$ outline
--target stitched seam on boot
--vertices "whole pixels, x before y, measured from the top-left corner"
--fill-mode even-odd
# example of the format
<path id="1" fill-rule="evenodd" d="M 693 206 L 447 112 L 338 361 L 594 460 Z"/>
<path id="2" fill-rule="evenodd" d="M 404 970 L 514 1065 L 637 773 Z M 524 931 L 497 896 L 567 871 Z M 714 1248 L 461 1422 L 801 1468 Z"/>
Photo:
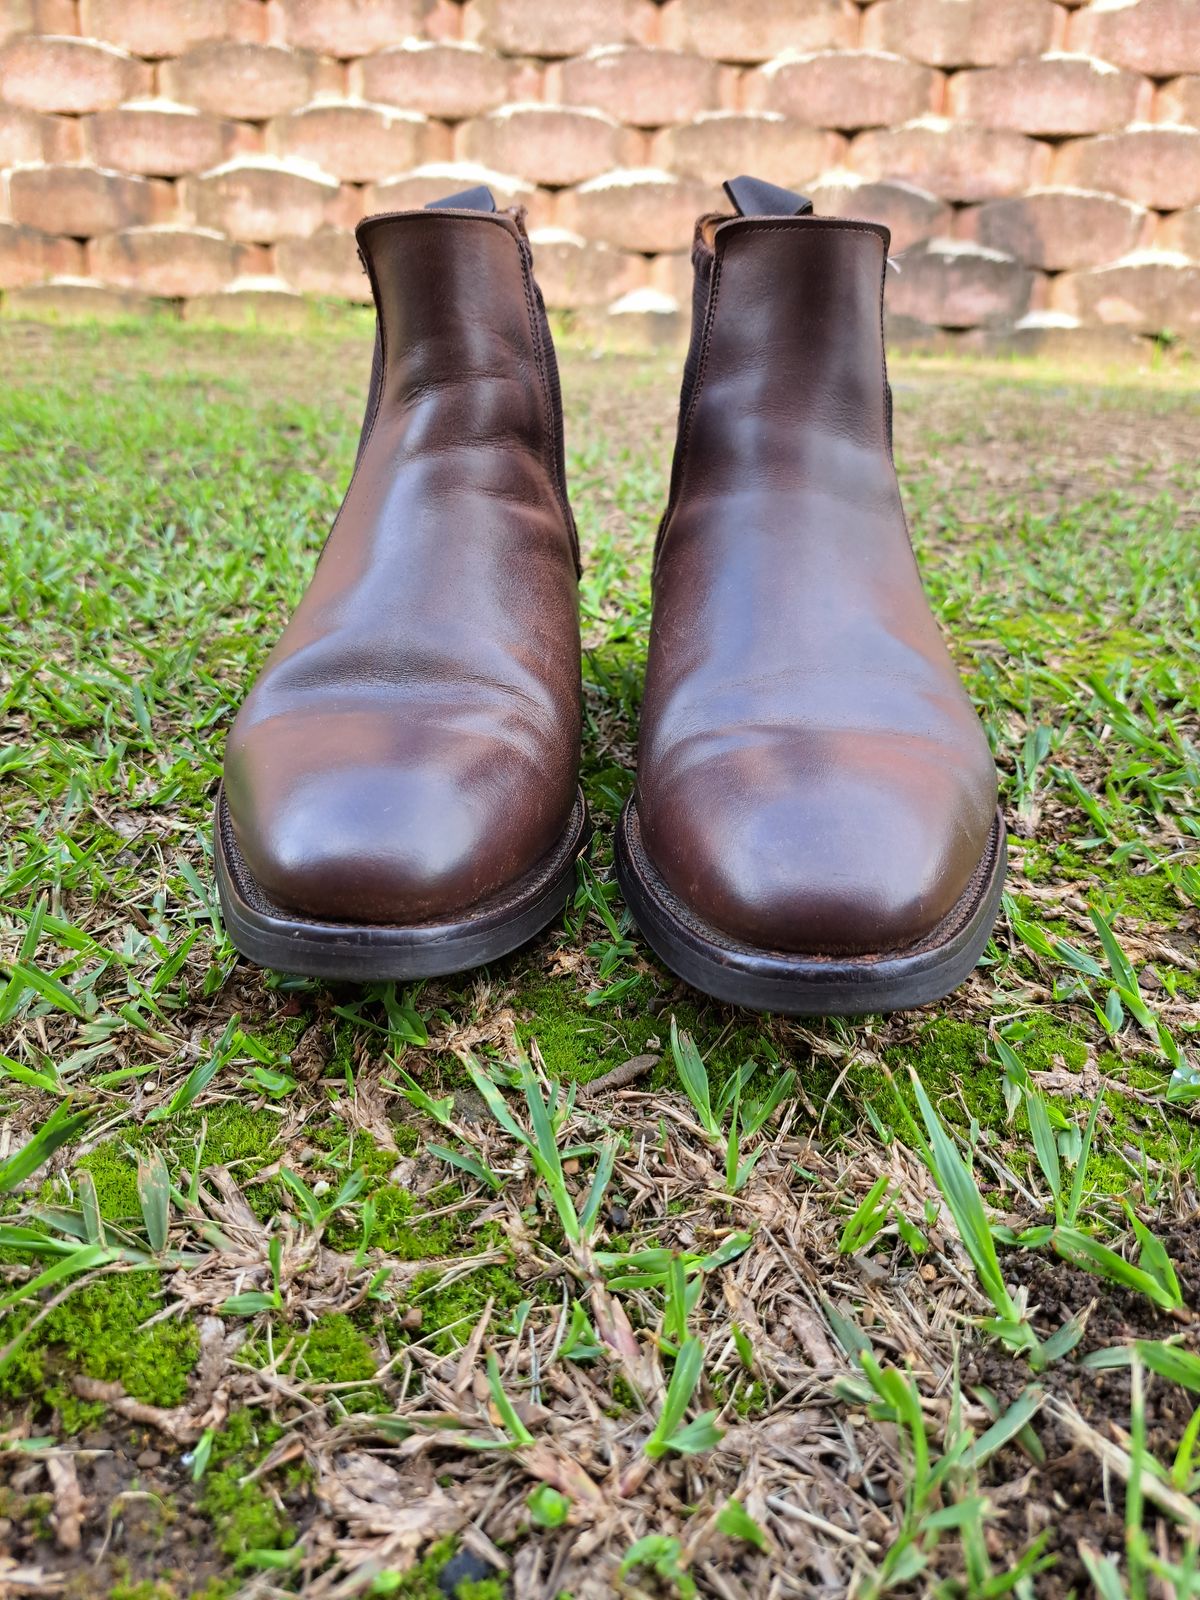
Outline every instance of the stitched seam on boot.
<path id="1" fill-rule="evenodd" d="M 558 425 L 543 347 L 542 334 L 533 285 L 531 255 L 518 240 L 523 287 L 535 360 L 543 397 L 550 447 L 550 461 L 546 463 L 564 521 L 578 571 L 580 564 L 580 556 L 574 525 L 564 487 L 559 475 L 557 441 Z"/>
<path id="2" fill-rule="evenodd" d="M 664 513 L 656 539 L 651 575 L 652 584 L 658 569 L 682 486 L 686 456 L 694 417 L 703 389 L 715 316 L 724 257 L 722 253 L 715 256 L 710 282 L 709 294 L 693 386 L 686 417 L 682 420 L 676 450 L 677 472 L 676 491 L 670 498 Z"/>
<path id="3" fill-rule="evenodd" d="M 378 285 L 368 254 L 360 249 L 360 254 L 370 282 L 375 308 L 380 354 L 379 382 L 371 414 L 365 423 L 351 476 L 338 509 L 317 557 L 319 563 L 337 527 L 366 455 L 380 413 L 387 380 L 387 346 L 386 329 L 381 306 Z"/>

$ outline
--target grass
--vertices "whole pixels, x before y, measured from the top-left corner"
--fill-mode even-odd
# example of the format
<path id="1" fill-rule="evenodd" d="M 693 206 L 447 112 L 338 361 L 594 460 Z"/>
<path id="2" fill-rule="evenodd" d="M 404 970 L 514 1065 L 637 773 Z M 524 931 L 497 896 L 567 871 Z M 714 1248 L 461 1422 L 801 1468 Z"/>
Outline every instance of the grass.
<path id="1" fill-rule="evenodd" d="M 304 1594 L 495 1595 L 553 1572 L 564 1595 L 600 1580 L 632 1595 L 802 1593 L 814 1582 L 849 1595 L 1200 1595 L 1197 1191 L 1200 1163 L 1200 591 L 1196 580 L 1197 412 L 1185 369 L 1096 376 L 1033 366 L 913 360 L 895 365 L 898 464 L 922 572 L 997 753 L 1014 859 L 1002 916 L 979 970 L 946 1004 L 915 1015 L 816 1023 L 743 1014 L 685 990 L 648 958 L 611 879 L 611 825 L 632 781 L 649 602 L 646 559 L 664 494 L 679 360 L 564 348 L 570 485 L 585 547 L 585 786 L 599 829 L 562 925 L 491 970 L 416 986 L 339 989 L 246 967 L 224 937 L 212 884 L 209 826 L 225 727 L 310 573 L 353 457 L 370 341 L 354 320 L 301 337 L 194 329 L 0 326 L 8 384 L 0 404 L 0 809 L 0 1504 L 22 1567 L 58 1574 L 68 1596 Z M 176 1567 L 158 1557 L 163 1527 L 182 1530 Z"/>

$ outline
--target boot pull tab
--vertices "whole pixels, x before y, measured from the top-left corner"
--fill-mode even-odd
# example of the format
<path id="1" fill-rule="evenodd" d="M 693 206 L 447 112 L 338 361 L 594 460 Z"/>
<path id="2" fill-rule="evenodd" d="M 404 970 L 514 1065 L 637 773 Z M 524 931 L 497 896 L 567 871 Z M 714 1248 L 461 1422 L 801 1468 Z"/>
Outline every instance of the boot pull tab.
<path id="1" fill-rule="evenodd" d="M 495 200 L 489 188 L 485 185 L 477 185 L 466 190 L 428 203 L 424 209 L 437 209 L 470 210 L 495 213 L 497 209 Z"/>
<path id="2" fill-rule="evenodd" d="M 739 176 L 723 182 L 723 189 L 740 216 L 749 217 L 806 215 L 813 212 L 813 202 L 806 197 L 782 187 L 748 176 Z"/>

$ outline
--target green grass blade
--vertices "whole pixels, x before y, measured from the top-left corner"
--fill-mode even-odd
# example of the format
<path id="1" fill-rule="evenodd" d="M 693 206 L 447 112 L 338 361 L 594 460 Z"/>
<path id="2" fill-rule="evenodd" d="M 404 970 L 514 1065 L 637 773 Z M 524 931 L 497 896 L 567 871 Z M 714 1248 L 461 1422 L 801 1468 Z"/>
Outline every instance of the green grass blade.
<path id="1" fill-rule="evenodd" d="M 169 1101 L 153 1108 L 145 1117 L 146 1123 L 154 1123 L 168 1119 L 191 1108 L 223 1067 L 233 1057 L 236 1047 L 238 1017 L 234 1016 L 230 1019 L 208 1060 L 196 1066 Z"/>
<path id="2" fill-rule="evenodd" d="M 645 1452 L 653 1458 L 661 1457 L 669 1449 L 672 1437 L 679 1431 L 701 1374 L 703 1359 L 703 1346 L 699 1338 L 691 1336 L 682 1343 L 675 1361 L 671 1377 L 658 1422 L 645 1447 Z"/>
<path id="3" fill-rule="evenodd" d="M 1061 1167 L 1055 1133 L 1051 1126 L 1044 1099 L 1031 1087 L 1025 1090 L 1024 1099 L 1026 1114 L 1038 1162 L 1050 1191 L 1052 1206 L 1056 1219 L 1061 1220 L 1063 1211 Z"/>
<path id="4" fill-rule="evenodd" d="M 504 1179 L 487 1167 L 472 1155 L 454 1150 L 431 1141 L 426 1148 L 430 1154 L 465 1172 L 495 1192 L 500 1192 L 504 1187 Z"/>
<path id="5" fill-rule="evenodd" d="M 721 1140 L 721 1129 L 712 1112 L 709 1076 L 701 1056 L 691 1036 L 677 1027 L 676 1020 L 672 1016 L 670 1040 L 673 1058 L 681 1082 L 707 1136 L 714 1140 Z"/>
<path id="6" fill-rule="evenodd" d="M 487 1378 L 490 1392 L 505 1429 L 518 1446 L 528 1446 L 534 1444 L 534 1437 L 522 1421 L 504 1390 L 498 1360 L 494 1352 L 489 1352 L 487 1358 Z"/>
<path id="7" fill-rule="evenodd" d="M 1080 1152 L 1075 1166 L 1071 1190 L 1062 1220 L 1068 1226 L 1075 1226 L 1082 1201 L 1084 1184 L 1098 1117 L 1103 1101 L 1103 1095 L 1100 1091 L 1093 1101 L 1083 1137 Z"/>
<path id="8" fill-rule="evenodd" d="M 601 1148 L 586 1200 L 579 1216 L 579 1225 L 582 1236 L 586 1239 L 591 1235 L 613 1172 L 616 1156 L 616 1146 L 611 1141 L 605 1143 Z"/>
<path id="9" fill-rule="evenodd" d="M 1160 1286 L 1175 1308 L 1181 1309 L 1184 1304 L 1182 1290 L 1173 1265 L 1162 1242 L 1137 1218 L 1129 1204 L 1125 1201 L 1125 1208 L 1139 1246 L 1138 1265 L 1150 1274 Z"/>
<path id="10" fill-rule="evenodd" d="M 0 1311 L 5 1311 L 74 1275 L 89 1271 L 98 1266 L 110 1264 L 119 1259 L 119 1253 L 115 1248 L 99 1245 L 83 1245 L 75 1248 L 35 1278 L 0 1298 Z"/>
<path id="11" fill-rule="evenodd" d="M 516 1122 L 495 1083 L 471 1057 L 465 1056 L 463 1060 L 474 1086 L 484 1100 L 494 1120 L 517 1142 L 532 1152 L 535 1147 L 527 1132 Z"/>
<path id="12" fill-rule="evenodd" d="M 1055 1229 L 1051 1239 L 1052 1246 L 1063 1259 L 1109 1282 L 1120 1284 L 1143 1294 L 1163 1310 L 1179 1309 L 1179 1302 L 1150 1273 L 1127 1261 L 1116 1252 L 1081 1230 L 1061 1227 Z"/>
<path id="13" fill-rule="evenodd" d="M 148 1159 L 139 1159 L 137 1173 L 137 1189 L 145 1227 L 152 1251 L 159 1255 L 165 1250 L 169 1228 L 170 1196 L 170 1180 L 162 1153 L 156 1150 Z"/>
<path id="14" fill-rule="evenodd" d="M 1017 1313 L 1006 1288 L 988 1218 L 974 1176 L 941 1122 L 915 1072 L 910 1070 L 919 1108 L 928 1134 L 932 1173 L 954 1220 L 960 1236 L 985 1291 L 1001 1318 L 1013 1322 L 1018 1320 Z"/>
<path id="15" fill-rule="evenodd" d="M 92 1108 L 71 1113 L 68 1102 L 63 1102 L 53 1113 L 27 1144 L 0 1163 L 0 1193 L 10 1192 L 22 1184 L 63 1145 L 69 1142 L 86 1126 L 93 1116 Z"/>
<path id="16" fill-rule="evenodd" d="M 971 1472 L 976 1471 L 1004 1446 L 1020 1436 L 1041 1408 L 1045 1398 L 1044 1392 L 1035 1385 L 1025 1390 L 1003 1415 L 994 1422 L 964 1453 L 959 1464 L 964 1471 Z"/>

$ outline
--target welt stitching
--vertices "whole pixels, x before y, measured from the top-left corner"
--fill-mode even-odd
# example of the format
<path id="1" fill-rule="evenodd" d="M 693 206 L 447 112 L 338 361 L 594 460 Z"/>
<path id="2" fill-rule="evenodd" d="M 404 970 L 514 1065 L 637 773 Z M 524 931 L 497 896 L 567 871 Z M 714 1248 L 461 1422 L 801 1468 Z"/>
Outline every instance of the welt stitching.
<path id="1" fill-rule="evenodd" d="M 586 820 L 586 802 L 578 788 L 565 832 L 547 854 L 518 881 L 489 900 L 482 916 L 479 912 L 463 917 L 464 921 L 478 920 L 504 912 L 536 893 L 561 867 L 574 850 Z M 328 922 L 277 906 L 253 876 L 238 845 L 224 788 L 219 791 L 219 826 L 229 871 L 241 896 L 253 909 L 269 915 L 285 917 L 292 922 L 314 926 L 329 926 Z M 379 924 L 381 928 L 410 926 L 394 924 Z M 414 927 L 431 926 L 427 922 L 410 925 Z"/>

